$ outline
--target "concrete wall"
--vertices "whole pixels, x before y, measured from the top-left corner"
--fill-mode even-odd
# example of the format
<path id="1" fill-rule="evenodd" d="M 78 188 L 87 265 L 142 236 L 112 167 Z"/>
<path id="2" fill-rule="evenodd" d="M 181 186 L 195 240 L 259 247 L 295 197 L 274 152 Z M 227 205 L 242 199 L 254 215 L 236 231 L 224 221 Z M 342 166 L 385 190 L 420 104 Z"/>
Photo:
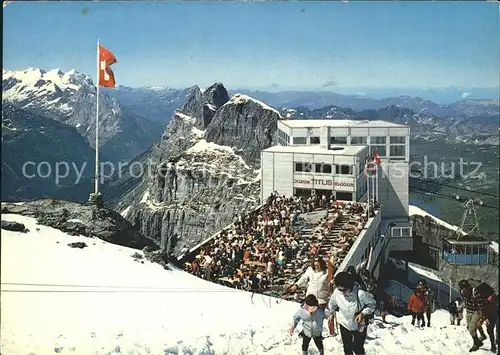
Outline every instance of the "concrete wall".
<path id="1" fill-rule="evenodd" d="M 382 160 L 379 170 L 380 175 L 378 180 L 379 188 L 379 201 L 383 204 L 382 209 L 385 218 L 392 218 L 407 217 L 409 210 L 409 194 L 408 189 L 409 167 L 407 163 L 403 162 L 390 162 Z"/>
<path id="2" fill-rule="evenodd" d="M 380 211 L 376 211 L 375 217 L 371 217 L 365 225 L 365 228 L 361 232 L 352 246 L 336 272 L 336 273 L 347 270 L 347 267 L 350 265 L 356 266 L 365 260 L 364 257 L 366 251 L 370 246 L 375 244 L 381 236 L 379 234 L 376 239 L 374 236 L 380 231 L 379 227 L 381 222 L 381 215 Z M 379 257 L 373 253 L 372 260 L 375 260 Z"/>

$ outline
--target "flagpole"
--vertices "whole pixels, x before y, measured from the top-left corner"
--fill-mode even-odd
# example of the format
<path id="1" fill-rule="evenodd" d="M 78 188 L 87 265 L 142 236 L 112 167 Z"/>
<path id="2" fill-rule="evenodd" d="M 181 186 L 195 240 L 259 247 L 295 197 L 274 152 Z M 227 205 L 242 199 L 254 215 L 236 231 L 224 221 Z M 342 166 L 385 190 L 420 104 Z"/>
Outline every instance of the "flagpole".
<path id="1" fill-rule="evenodd" d="M 96 199 L 99 192 L 99 90 L 99 73 L 100 75 L 99 67 L 100 63 L 99 50 L 99 38 L 97 41 L 97 64 L 96 93 L 96 121 L 95 144 L 95 189 Z"/>
<path id="2" fill-rule="evenodd" d="M 365 164 L 365 173 L 367 181 L 367 218 L 371 217 L 370 216 L 369 210 L 370 210 L 369 204 L 370 198 L 370 194 L 369 192 L 370 188 L 370 184 L 368 168 L 367 164 Z"/>
<path id="3" fill-rule="evenodd" d="M 379 165 L 377 162 L 376 167 L 376 201 L 379 202 Z"/>

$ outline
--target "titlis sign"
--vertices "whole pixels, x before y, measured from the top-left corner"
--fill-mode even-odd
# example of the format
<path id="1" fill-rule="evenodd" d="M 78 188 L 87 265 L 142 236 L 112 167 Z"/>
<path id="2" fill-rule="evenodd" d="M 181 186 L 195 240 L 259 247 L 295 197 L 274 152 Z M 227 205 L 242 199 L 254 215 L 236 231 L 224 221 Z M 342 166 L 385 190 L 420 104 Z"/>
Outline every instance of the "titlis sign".
<path id="1" fill-rule="evenodd" d="M 352 183 L 340 181 L 334 181 L 330 179 L 317 179 L 313 178 L 311 179 L 294 179 L 294 184 L 307 185 L 313 184 L 315 186 L 326 186 L 330 187 L 334 186 L 345 187 L 354 187 L 354 184 Z"/>

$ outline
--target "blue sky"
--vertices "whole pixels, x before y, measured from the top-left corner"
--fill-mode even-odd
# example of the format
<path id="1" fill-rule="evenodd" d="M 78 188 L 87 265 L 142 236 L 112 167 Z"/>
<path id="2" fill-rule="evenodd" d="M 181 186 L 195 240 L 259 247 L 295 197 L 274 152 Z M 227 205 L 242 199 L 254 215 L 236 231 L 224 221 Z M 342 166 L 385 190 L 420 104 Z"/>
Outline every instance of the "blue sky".
<path id="1" fill-rule="evenodd" d="M 321 89 L 325 83 L 335 81 L 340 88 L 418 88 L 454 86 L 463 87 L 499 87 L 499 47 L 500 41 L 499 8 L 497 4 L 476 2 L 305 2 L 108 2 L 51 2 L 9 3 L 4 10 L 4 68 L 11 70 L 29 67 L 74 69 L 95 77 L 97 38 L 117 56 L 118 63 L 113 66 L 118 84 L 137 87 L 158 85 L 174 87 L 206 86 L 218 80 L 230 88 L 267 88 L 274 85 L 281 89 Z"/>

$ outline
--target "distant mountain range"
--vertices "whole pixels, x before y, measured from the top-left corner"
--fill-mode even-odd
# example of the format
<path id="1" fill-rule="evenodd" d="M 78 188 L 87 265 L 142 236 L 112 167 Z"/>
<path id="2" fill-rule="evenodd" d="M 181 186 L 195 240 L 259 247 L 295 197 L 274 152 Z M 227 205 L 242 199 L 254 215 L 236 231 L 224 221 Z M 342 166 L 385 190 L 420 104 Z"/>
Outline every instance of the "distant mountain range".
<path id="1" fill-rule="evenodd" d="M 87 139 L 90 146 L 95 147 L 96 91 L 96 87 L 89 76 L 72 70 L 65 73 L 57 69 L 48 71 L 36 68 L 29 68 L 23 71 L 3 71 L 2 86 L 2 100 L 31 113 L 56 120 L 73 127 L 83 136 Z M 140 116 L 125 107 L 103 90 L 100 94 L 99 110 L 100 116 L 99 134 L 101 151 L 114 161 L 128 161 L 150 147 L 152 143 L 160 137 L 163 125 Z"/>
<path id="2" fill-rule="evenodd" d="M 104 90 L 108 95 L 116 99 L 123 107 L 136 115 L 144 117 L 152 121 L 165 125 L 171 119 L 173 112 L 184 104 L 193 88 L 181 89 L 175 89 L 164 87 L 156 87 L 134 88 L 123 86 L 117 86 L 117 87 Z"/>
<path id="3" fill-rule="evenodd" d="M 419 97 L 404 95 L 382 98 L 375 98 L 364 95 L 347 95 L 324 91 L 291 91 L 273 92 L 242 90 L 229 90 L 229 96 L 239 93 L 247 95 L 265 103 L 277 109 L 304 107 L 310 110 L 314 110 L 332 106 L 350 109 L 355 111 L 376 110 L 392 106 L 410 109 L 419 114 L 444 118 L 462 118 L 467 117 L 484 118 L 499 117 L 499 100 L 483 99 L 471 99 L 467 97 L 448 104 L 441 104 Z M 174 89 L 166 87 L 148 87 L 136 89 L 120 86 L 106 91 L 109 95 L 115 98 L 125 107 L 136 114 L 164 124 L 168 122 L 174 111 L 183 104 L 192 88 L 184 89 Z"/>
<path id="4" fill-rule="evenodd" d="M 393 105 L 378 109 L 374 109 L 358 111 L 334 106 L 324 107 L 320 109 L 311 110 L 306 107 L 300 107 L 280 110 L 281 115 L 285 118 L 290 119 L 339 119 L 362 120 L 382 120 L 409 125 L 411 134 L 413 138 L 419 138 L 431 141 L 439 139 L 457 143 L 486 144 L 495 145 L 499 145 L 499 119 L 498 115 L 472 116 L 463 115 L 459 116 L 444 118 L 429 115 L 407 108 Z"/>
<path id="5" fill-rule="evenodd" d="M 416 112 L 430 116 L 436 116 L 445 118 L 452 117 L 499 116 L 499 100 L 469 99 L 463 99 L 447 105 L 439 104 L 429 100 L 425 100 L 420 97 L 403 96 L 391 97 L 381 99 L 377 99 L 366 96 L 354 95 L 344 95 L 331 92 L 315 92 L 289 91 L 273 93 L 257 91 L 247 91 L 243 90 L 238 92 L 249 95 L 268 104 L 273 107 L 282 109 L 283 108 L 305 107 L 311 110 L 320 109 L 324 107 L 335 106 L 360 111 L 374 109 L 376 110 L 391 106 L 396 106 L 410 109 Z"/>

